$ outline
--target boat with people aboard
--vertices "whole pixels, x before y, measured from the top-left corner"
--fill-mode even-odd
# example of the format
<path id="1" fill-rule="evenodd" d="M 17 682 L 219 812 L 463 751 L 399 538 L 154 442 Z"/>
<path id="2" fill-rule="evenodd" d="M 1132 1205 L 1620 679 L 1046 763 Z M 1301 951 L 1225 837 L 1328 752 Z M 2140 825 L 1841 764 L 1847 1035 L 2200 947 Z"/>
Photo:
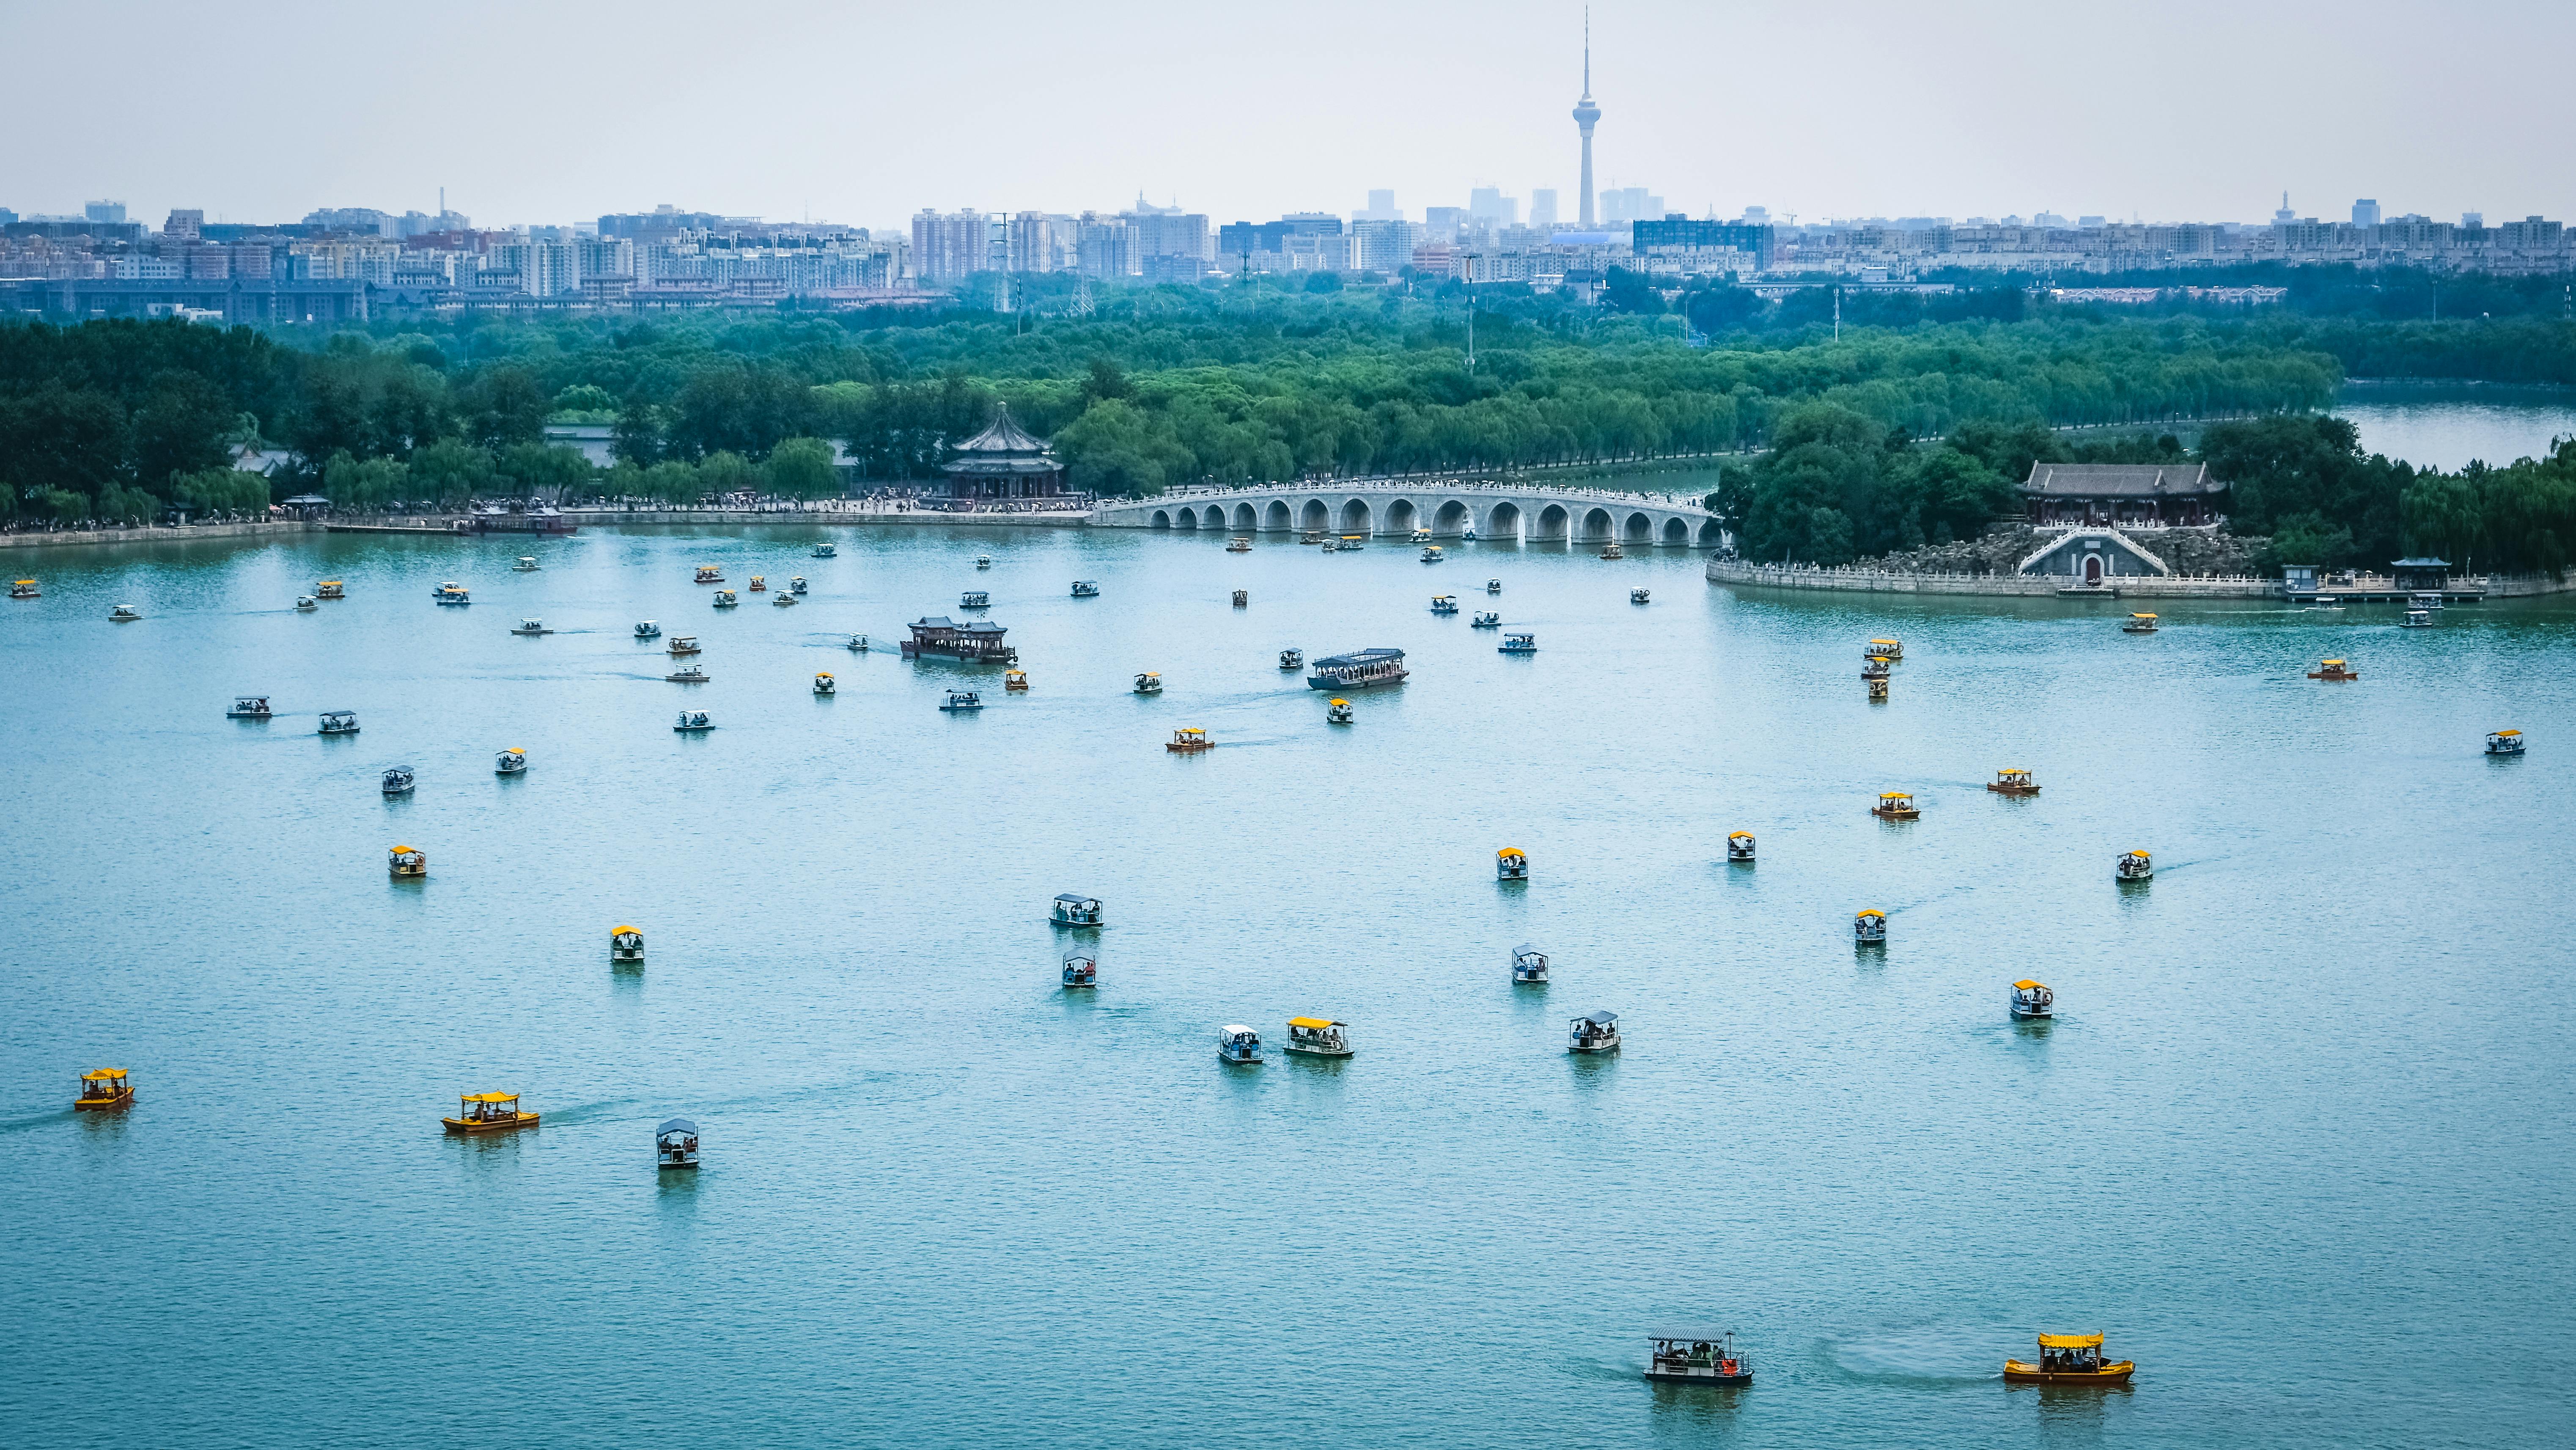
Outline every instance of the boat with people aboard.
<path id="1" fill-rule="evenodd" d="M 1445 595 L 1433 596 L 1430 605 L 1431 612 L 1443 615 L 1453 615 L 1460 611 L 1455 596 Z"/>
<path id="2" fill-rule="evenodd" d="M 1395 685 L 1409 677 L 1404 651 L 1390 647 L 1372 647 L 1314 661 L 1308 683 L 1310 688 L 1321 690 L 1349 690 Z"/>
<path id="3" fill-rule="evenodd" d="M 1320 552 L 1327 554 L 1337 552 L 1340 547 L 1338 540 L 1329 536 L 1320 540 L 1321 547 Z"/>
<path id="4" fill-rule="evenodd" d="M 789 584 L 788 593 L 795 595 L 806 595 L 809 591 L 809 584 L 805 576 L 792 576 Z"/>
<path id="5" fill-rule="evenodd" d="M 679 712 L 673 728 L 676 732 L 687 733 L 701 733 L 713 729 L 710 713 L 703 711 L 683 711 Z"/>
<path id="6" fill-rule="evenodd" d="M 712 598 L 712 607 L 720 610 L 737 607 L 739 602 L 736 592 L 730 589 L 719 589 Z"/>
<path id="7" fill-rule="evenodd" d="M 1900 641 L 1892 638 L 1879 638 L 1868 641 L 1864 651 L 1865 655 L 1879 657 L 1894 661 L 1903 659 L 1903 648 Z"/>
<path id="8" fill-rule="evenodd" d="M 1243 553 L 1252 551 L 1252 539 L 1246 536 L 1234 536 L 1228 541 L 1227 552 Z"/>
<path id="9" fill-rule="evenodd" d="M 1754 1377 L 1749 1363 L 1732 1346 L 1730 1331 L 1711 1334 L 1651 1336 L 1650 1362 L 1644 1377 L 1649 1381 L 1726 1388 L 1748 1385 Z"/>
<path id="10" fill-rule="evenodd" d="M 1365 534 L 1347 533 L 1339 536 L 1337 541 L 1339 549 L 1345 551 L 1356 551 L 1363 547 L 1369 537 Z"/>
<path id="11" fill-rule="evenodd" d="M 497 753 L 494 772 L 501 775 L 513 775 L 525 773 L 528 767 L 527 755 L 522 748 L 510 747 Z"/>
<path id="12" fill-rule="evenodd" d="M 268 696 L 236 696 L 232 705 L 226 712 L 228 718 L 265 720 L 273 718 Z"/>
<path id="13" fill-rule="evenodd" d="M 540 566 L 536 557 L 532 556 L 519 556 L 512 566 L 513 572 L 533 572 L 538 570 Z"/>
<path id="14" fill-rule="evenodd" d="M 662 631 L 657 621 L 647 620 L 637 622 L 633 630 L 634 638 L 641 640 L 648 640 L 662 637 Z"/>
<path id="15" fill-rule="evenodd" d="M 977 692 L 950 689 L 946 692 L 944 700 L 937 708 L 945 712 L 965 712 L 978 711 L 984 707 Z"/>
<path id="16" fill-rule="evenodd" d="M 1855 942 L 1859 945 L 1883 945 L 1887 938 L 1887 920 L 1884 912 L 1874 908 L 1860 910 L 1855 916 L 1854 925 Z"/>
<path id="17" fill-rule="evenodd" d="M 2104 1335 L 2040 1335 L 2036 1337 L 2041 1356 L 2036 1363 L 2008 1358 L 2002 1375 L 2007 1384 L 2032 1384 L 2126 1386 L 2135 1371 L 2135 1361 L 2106 1362 L 2103 1353 Z"/>
<path id="18" fill-rule="evenodd" d="M 1889 679 L 1882 678 L 1871 678 L 1866 681 L 1868 699 L 1874 702 L 1886 702 L 1889 697 Z"/>
<path id="19" fill-rule="evenodd" d="M 2422 609 L 2409 609 L 2400 623 L 2400 627 L 2417 628 L 2433 627 L 2435 622 L 2430 612 Z"/>
<path id="20" fill-rule="evenodd" d="M 1502 593 L 1503 585 L 1499 578 L 1489 578 L 1485 587 L 1489 595 Z"/>
<path id="21" fill-rule="evenodd" d="M 2430 611 L 2438 611 L 2446 608 L 2446 596 L 2440 591 L 2417 591 L 2409 594 L 2407 602 L 2409 608 Z"/>
<path id="22" fill-rule="evenodd" d="M 1884 680 L 1891 677 L 1891 662 L 1878 656 L 1866 659 L 1861 670 L 1861 677 L 1865 680 Z"/>
<path id="23" fill-rule="evenodd" d="M 1258 1065 L 1263 1062 L 1258 1034 L 1249 1025 L 1229 1024 L 1218 1029 L 1218 1054 L 1221 1060 L 1231 1065 Z"/>
<path id="24" fill-rule="evenodd" d="M 718 566 L 708 565 L 696 566 L 694 582 L 698 584 L 711 584 L 724 582 L 724 576 Z"/>
<path id="25" fill-rule="evenodd" d="M 12 582 L 10 589 L 10 597 L 14 599 L 33 599 L 41 596 L 41 590 L 36 579 L 22 579 Z"/>
<path id="26" fill-rule="evenodd" d="M 1335 698 L 1328 701 L 1327 720 L 1329 724 L 1352 724 L 1354 718 L 1352 705 L 1347 699 Z"/>
<path id="27" fill-rule="evenodd" d="M 657 1170 L 693 1170 L 700 1167 L 699 1130 L 692 1120 L 674 1117 L 663 1121 L 657 1128 L 656 1145 Z"/>
<path id="28" fill-rule="evenodd" d="M 1880 793 L 1870 813 L 1884 820 L 1913 820 L 1919 818 L 1920 812 L 1909 792 L 1888 791 Z"/>
<path id="29" fill-rule="evenodd" d="M 2154 872 L 2150 854 L 2143 850 L 2132 850 L 2121 854 L 2115 861 L 2115 871 L 2116 879 L 2123 882 L 2144 881 L 2152 879 Z"/>
<path id="30" fill-rule="evenodd" d="M 475 511 L 455 524 L 458 529 L 479 535 L 491 533 L 519 533 L 550 537 L 562 537 L 577 534 L 578 528 L 559 510 L 549 505 L 532 505 L 515 509 L 493 503 Z"/>
<path id="31" fill-rule="evenodd" d="M 1624 557 L 1624 551 L 1621 544 L 1614 540 L 1605 544 L 1598 558 L 1605 560 L 1616 560 Z"/>
<path id="32" fill-rule="evenodd" d="M 1062 963 L 1060 983 L 1065 989 L 1093 989 L 1097 987 L 1097 958 L 1086 952 L 1077 952 L 1066 955 Z"/>
<path id="33" fill-rule="evenodd" d="M 972 621 L 962 624 L 943 617 L 923 617 L 909 625 L 912 637 L 900 643 L 902 656 L 909 659 L 931 656 L 947 657 L 975 663 L 1000 663 L 1009 651 L 1003 643 L 1007 628 L 995 623 Z"/>
<path id="34" fill-rule="evenodd" d="M 702 667 L 694 663 L 683 666 L 664 677 L 666 682 L 689 684 L 701 684 L 709 682 L 712 676 Z"/>
<path id="35" fill-rule="evenodd" d="M 1087 598 L 1100 596 L 1100 588 L 1096 581 L 1084 580 L 1074 580 L 1071 587 L 1071 598 Z"/>
<path id="36" fill-rule="evenodd" d="M 1327 536 L 1322 530 L 1303 530 L 1299 541 L 1301 545 L 1319 545 L 1325 542 Z"/>
<path id="37" fill-rule="evenodd" d="M 799 602 L 798 597 L 793 592 L 779 592 L 773 595 L 773 605 L 781 607 L 795 606 Z"/>
<path id="38" fill-rule="evenodd" d="M 319 718 L 318 733 L 324 735 L 341 735 L 358 733 L 361 727 L 354 711 L 339 710 L 322 712 Z"/>
<path id="39" fill-rule="evenodd" d="M 1478 611 L 1473 616 L 1471 627 L 1480 629 L 1499 628 L 1500 621 L 1498 612 Z"/>
<path id="40" fill-rule="evenodd" d="M 1506 632 L 1498 649 L 1498 653 L 1521 655 L 1533 654 L 1537 652 L 1534 632 Z"/>
<path id="41" fill-rule="evenodd" d="M 871 647 L 867 636 L 863 634 L 852 634 L 849 639 L 847 647 L 853 653 L 868 653 Z"/>
<path id="42" fill-rule="evenodd" d="M 2041 789 L 2035 782 L 2030 771 L 2019 768 L 2004 768 L 1998 770 L 1995 779 L 1987 784 L 1986 788 L 1991 792 L 2011 797 L 2037 796 Z"/>
<path id="43" fill-rule="evenodd" d="M 2053 1013 L 2053 992 L 2045 985 L 2033 979 L 2024 979 L 2013 983 L 2009 1006 L 2012 1018 L 2025 1020 L 2050 1018 Z"/>
<path id="44" fill-rule="evenodd" d="M 1650 603 L 1650 590 L 1643 588 L 1633 588 L 1630 592 L 1630 602 L 1635 605 L 1645 605 Z"/>
<path id="45" fill-rule="evenodd" d="M 2153 613 L 2132 613 L 2121 627 L 2123 632 L 2135 634 L 2152 634 L 2158 631 L 2158 616 Z"/>
<path id="46" fill-rule="evenodd" d="M 1278 667 L 1282 670 L 1295 670 L 1302 669 L 1304 665 L 1304 655 L 1301 649 L 1292 647 L 1280 650 L 1278 658 Z"/>
<path id="47" fill-rule="evenodd" d="M 836 682 L 834 676 L 828 672 L 817 672 L 812 681 L 812 694 L 819 696 L 832 696 L 836 694 Z"/>
<path id="48" fill-rule="evenodd" d="M 1497 852 L 1497 879 L 1504 881 L 1526 880 L 1528 876 L 1528 861 L 1525 853 L 1517 848 L 1503 848 Z"/>
<path id="49" fill-rule="evenodd" d="M 388 796 L 406 794 L 415 790 L 416 776 L 412 768 L 404 766 L 386 768 L 381 777 L 381 793 Z"/>
<path id="50" fill-rule="evenodd" d="M 1416 544 L 1428 544 L 1434 536 L 1429 528 L 1417 527 L 1410 530 L 1409 535 L 1409 542 Z"/>
<path id="51" fill-rule="evenodd" d="M 294 607 L 301 612 L 308 612 L 318 610 L 318 601 L 312 595 L 298 595 Z"/>
<path id="52" fill-rule="evenodd" d="M 989 569 L 992 565 L 992 558 L 987 554 L 979 554 L 974 561 L 974 567 L 980 570 Z"/>
<path id="53" fill-rule="evenodd" d="M 425 853 L 408 845 L 398 844 L 389 849 L 389 875 L 396 879 L 416 879 L 426 877 L 426 860 Z"/>
<path id="54" fill-rule="evenodd" d="M 1523 943 L 1512 949 L 1510 964 L 1511 980 L 1517 984 L 1543 984 L 1549 981 L 1549 955 L 1530 943 Z"/>
<path id="55" fill-rule="evenodd" d="M 1355 1054 L 1342 1030 L 1348 1024 L 1330 1019 L 1301 1016 L 1289 1019 L 1285 1051 L 1295 1055 L 1330 1058 L 1348 1058 Z"/>
<path id="56" fill-rule="evenodd" d="M 2519 729 L 2505 729 L 2489 733 L 2486 742 L 2485 753 L 2492 756 L 2522 756 L 2525 752 L 2525 738 Z"/>
<path id="57" fill-rule="evenodd" d="M 1617 1050 L 1621 1044 L 1617 1015 L 1611 1012 L 1597 1011 L 1570 1019 L 1568 1051 L 1578 1053 L 1599 1053 Z"/>
<path id="58" fill-rule="evenodd" d="M 1025 692 L 1030 688 L 1027 674 L 1018 668 L 1005 671 L 1004 687 L 1007 692 Z"/>
<path id="59" fill-rule="evenodd" d="M 433 590 L 433 599 L 437 604 L 457 606 L 470 604 L 470 591 L 460 584 L 451 581 L 442 583 Z"/>
<path id="60" fill-rule="evenodd" d="M 345 584 L 343 580 L 332 579 L 318 581 L 315 592 L 317 598 L 325 600 L 345 599 Z"/>
<path id="61" fill-rule="evenodd" d="M 1139 695 L 1160 694 L 1163 689 L 1162 679 L 1158 672 L 1139 672 L 1134 678 L 1132 692 Z"/>
<path id="62" fill-rule="evenodd" d="M 1231 603 L 1233 607 L 1243 608 L 1248 606 L 1248 589 L 1236 589 L 1231 592 Z"/>
<path id="63" fill-rule="evenodd" d="M 526 636 L 550 635 L 553 631 L 544 625 L 540 618 L 524 618 L 521 624 L 510 631 L 513 635 Z"/>
<path id="64" fill-rule="evenodd" d="M 120 1109 L 131 1105 L 134 1093 L 127 1070 L 119 1068 L 97 1068 L 82 1074 L 74 1106 L 75 1110 L 94 1111 Z"/>
<path id="65" fill-rule="evenodd" d="M 538 1127 L 540 1114 L 519 1110 L 520 1095 L 515 1093 L 484 1092 L 460 1095 L 460 1116 L 442 1119 L 446 1132 L 455 1135 L 473 1135 Z"/>
<path id="66" fill-rule="evenodd" d="M 1098 928 L 1104 925 L 1101 902 L 1097 899 L 1072 893 L 1059 893 L 1051 903 L 1050 924 L 1057 926 L 1076 928 Z"/>
<path id="67" fill-rule="evenodd" d="M 1198 753 L 1212 749 L 1213 745 L 1204 729 L 1192 727 L 1175 730 L 1172 740 L 1166 743 L 1166 750 L 1173 753 Z"/>
<path id="68" fill-rule="evenodd" d="M 1427 564 L 1435 564 L 1444 560 L 1445 554 L 1441 546 L 1433 545 L 1424 548 L 1420 556 L 1420 561 Z"/>
<path id="69" fill-rule="evenodd" d="M 702 652 L 695 636 L 678 636 L 671 638 L 667 647 L 667 653 L 671 656 L 678 657 L 698 654 Z"/>
<path id="70" fill-rule="evenodd" d="M 1727 859 L 1732 863 L 1750 863 L 1756 861 L 1756 839 L 1752 832 L 1738 830 L 1729 833 L 1726 842 Z"/>
<path id="71" fill-rule="evenodd" d="M 819 559 L 829 559 L 837 556 L 837 548 L 835 544 L 830 542 L 816 543 L 811 550 L 811 557 Z"/>
<path id="72" fill-rule="evenodd" d="M 2307 679 L 2324 681 L 2351 681 L 2360 679 L 2358 672 L 2350 668 L 2346 660 L 2338 658 L 2322 660 L 2319 670 L 2307 673 Z"/>
<path id="73" fill-rule="evenodd" d="M 750 592 L 767 592 L 765 576 L 756 574 L 749 577 L 748 588 Z"/>
<path id="74" fill-rule="evenodd" d="M 980 609 L 989 607 L 989 592 L 979 590 L 962 592 L 960 598 L 960 607 L 968 609 Z"/>
<path id="75" fill-rule="evenodd" d="M 639 929 L 631 924 L 621 924 L 611 928 L 611 958 L 613 962 L 640 962 L 644 960 L 644 938 Z"/>

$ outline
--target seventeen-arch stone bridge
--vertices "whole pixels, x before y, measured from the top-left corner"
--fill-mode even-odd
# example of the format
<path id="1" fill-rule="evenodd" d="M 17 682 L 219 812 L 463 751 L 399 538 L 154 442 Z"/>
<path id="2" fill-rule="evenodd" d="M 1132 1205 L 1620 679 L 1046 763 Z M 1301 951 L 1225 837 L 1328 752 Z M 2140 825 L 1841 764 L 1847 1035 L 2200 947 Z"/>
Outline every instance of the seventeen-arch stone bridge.
<path id="1" fill-rule="evenodd" d="M 1314 531 L 1405 535 L 1420 527 L 1439 537 L 1461 537 L 1471 529 L 1479 540 L 1625 544 L 1716 549 L 1728 542 L 1720 521 L 1705 508 L 1666 496 L 1579 488 L 1433 481 L 1353 480 L 1333 484 L 1178 490 L 1145 500 L 1102 500 L 1093 507 L 1088 522 L 1094 526 L 1206 531 L 1240 534 Z"/>

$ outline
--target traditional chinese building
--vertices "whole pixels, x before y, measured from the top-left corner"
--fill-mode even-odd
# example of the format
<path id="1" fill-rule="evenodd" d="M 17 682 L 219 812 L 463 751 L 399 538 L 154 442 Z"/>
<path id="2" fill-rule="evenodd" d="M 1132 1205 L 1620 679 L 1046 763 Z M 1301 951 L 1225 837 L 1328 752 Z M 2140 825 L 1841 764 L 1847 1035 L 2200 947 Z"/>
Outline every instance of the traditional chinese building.
<path id="1" fill-rule="evenodd" d="M 2039 528 L 2098 526 L 2125 528 L 2189 527 L 2219 522 L 2228 484 L 2211 478 L 2204 464 L 2105 465 L 2035 462 L 2022 490 L 2028 522 Z"/>
<path id="2" fill-rule="evenodd" d="M 909 625 L 912 637 L 901 642 L 901 652 L 904 658 L 938 655 L 985 663 L 1001 661 L 1012 652 L 1003 643 L 1005 627 L 987 622 L 977 621 L 960 624 L 946 617 L 925 617 Z"/>
<path id="3" fill-rule="evenodd" d="M 942 466 L 948 499 L 965 501 L 1020 499 L 1061 496 L 1065 491 L 1063 469 L 1044 442 L 1017 426 L 1005 404 L 998 407 L 992 424 L 981 433 L 957 446 L 957 457 Z"/>

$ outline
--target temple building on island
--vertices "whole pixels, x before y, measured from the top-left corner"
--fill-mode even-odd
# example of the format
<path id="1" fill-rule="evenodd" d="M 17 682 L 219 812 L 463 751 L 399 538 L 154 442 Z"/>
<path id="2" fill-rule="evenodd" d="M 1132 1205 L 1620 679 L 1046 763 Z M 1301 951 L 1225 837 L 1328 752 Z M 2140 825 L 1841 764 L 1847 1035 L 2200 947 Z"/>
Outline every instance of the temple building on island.
<path id="1" fill-rule="evenodd" d="M 959 503 L 1056 497 L 1064 494 L 1064 470 L 1044 442 L 1018 426 L 1004 403 L 986 430 L 957 446 L 957 457 L 942 465 L 946 499 Z"/>
<path id="2" fill-rule="evenodd" d="M 2036 528 L 2087 527 L 2139 528 L 2198 527 L 2220 523 L 2227 483 L 2210 478 L 2205 464 L 2067 464 L 2035 462 L 2022 490 L 2028 522 Z"/>

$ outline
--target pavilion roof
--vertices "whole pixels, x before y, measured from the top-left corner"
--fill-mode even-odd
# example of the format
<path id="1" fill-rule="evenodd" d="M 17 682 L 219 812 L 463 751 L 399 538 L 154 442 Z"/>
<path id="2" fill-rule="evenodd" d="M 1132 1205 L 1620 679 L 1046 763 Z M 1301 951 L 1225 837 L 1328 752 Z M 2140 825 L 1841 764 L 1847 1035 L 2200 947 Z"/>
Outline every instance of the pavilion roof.
<path id="1" fill-rule="evenodd" d="M 2209 477 L 2206 464 L 2069 464 L 2034 462 L 2031 473 L 2021 490 L 2025 495 L 2084 499 L 2200 496 L 2224 492 L 2229 485 Z"/>

